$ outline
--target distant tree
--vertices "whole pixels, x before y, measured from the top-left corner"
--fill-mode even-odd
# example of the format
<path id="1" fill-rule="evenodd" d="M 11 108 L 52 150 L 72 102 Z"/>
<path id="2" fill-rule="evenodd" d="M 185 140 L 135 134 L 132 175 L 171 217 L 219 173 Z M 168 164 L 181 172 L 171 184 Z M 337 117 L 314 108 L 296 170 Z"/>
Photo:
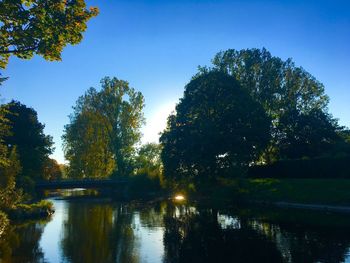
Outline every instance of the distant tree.
<path id="1" fill-rule="evenodd" d="M 99 91 L 91 87 L 84 95 L 78 99 L 73 113 L 70 117 L 70 124 L 65 126 L 65 132 L 63 136 L 65 156 L 69 163 L 69 176 L 88 177 L 104 177 L 112 175 L 125 176 L 132 172 L 132 162 L 135 152 L 135 145 L 139 142 L 141 135 L 140 129 L 144 121 L 143 115 L 144 99 L 141 93 L 136 91 L 129 86 L 128 82 L 114 78 L 104 78 L 101 82 L 103 88 Z"/>
<path id="2" fill-rule="evenodd" d="M 164 174 L 167 179 L 182 180 L 182 179 L 198 181 L 212 179 L 226 174 L 237 177 L 236 168 L 241 172 L 250 162 L 255 161 L 270 139 L 269 135 L 270 121 L 260 104 L 253 100 L 246 90 L 242 89 L 234 77 L 221 72 L 212 71 L 195 77 L 185 88 L 184 96 L 176 107 L 176 115 L 169 116 L 167 128 L 161 136 L 160 141 L 163 147 L 162 156 L 164 167 Z"/>
<path id="3" fill-rule="evenodd" d="M 52 146 L 53 144 L 52 137 L 44 134 L 44 125 L 38 121 L 37 114 L 35 110 L 24 105 L 17 101 L 13 101 L 8 104 L 1 107 L 7 109 L 6 118 L 9 122 L 11 130 L 11 133 L 4 137 L 4 143 L 10 150 L 16 147 L 19 157 L 20 163 L 22 167 L 22 170 L 18 179 L 21 186 L 22 186 L 23 181 L 43 179 L 44 177 L 44 166 L 53 150 Z"/>
<path id="4" fill-rule="evenodd" d="M 292 118 L 285 117 L 289 115 L 308 116 L 313 113 L 318 112 L 327 115 L 327 110 L 328 98 L 324 92 L 324 86 L 309 73 L 302 68 L 296 66 L 290 58 L 285 61 L 277 57 L 273 57 L 266 49 L 245 49 L 239 51 L 232 49 L 217 53 L 212 61 L 213 65 L 213 69 L 222 71 L 235 77 L 243 88 L 248 91 L 252 98 L 261 104 L 272 121 L 272 140 L 264 155 L 265 161 L 270 162 L 279 157 L 280 149 L 285 146 L 283 141 L 285 137 L 292 137 L 297 135 L 286 133 L 294 131 L 285 129 L 285 127 L 294 125 Z M 327 125 L 330 129 L 330 134 L 334 128 L 330 125 L 335 123 L 331 121 Z M 210 69 L 204 67 L 199 70 L 202 72 L 206 72 Z M 288 119 L 293 122 L 287 124 Z M 317 143 L 315 150 L 320 146 Z M 281 121 L 282 117 L 285 120 Z"/>
<path id="5" fill-rule="evenodd" d="M 98 9 L 94 8 L 86 9 L 85 0 L 0 0 L 0 68 L 5 68 L 8 62 L 9 56 L 12 55 L 25 59 L 29 59 L 35 54 L 41 55 L 48 60 L 61 60 L 61 53 L 64 47 L 68 44 L 78 44 L 82 39 L 82 34 L 86 29 L 86 24 L 88 20 L 98 14 Z"/>
<path id="6" fill-rule="evenodd" d="M 44 178 L 47 180 L 58 180 L 62 179 L 63 175 L 62 169 L 55 159 L 48 158 L 44 166 Z"/>
<path id="7" fill-rule="evenodd" d="M 154 143 L 148 143 L 141 146 L 135 159 L 135 166 L 137 170 L 137 173 L 144 173 L 151 177 L 159 177 L 159 179 L 162 179 L 162 171 L 163 167 L 161 159 L 161 151 L 162 149 L 160 144 Z"/>

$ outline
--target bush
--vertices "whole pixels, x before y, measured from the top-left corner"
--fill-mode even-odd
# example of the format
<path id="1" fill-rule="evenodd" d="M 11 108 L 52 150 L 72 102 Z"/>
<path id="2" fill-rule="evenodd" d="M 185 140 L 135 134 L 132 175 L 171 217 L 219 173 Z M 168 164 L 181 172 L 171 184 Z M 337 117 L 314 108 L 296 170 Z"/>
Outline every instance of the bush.
<path id="1" fill-rule="evenodd" d="M 25 219 L 40 218 L 49 216 L 54 213 L 54 209 L 53 204 L 52 202 L 45 200 L 40 201 L 40 202 L 28 205 L 29 204 L 21 204 L 17 205 L 14 209 L 8 211 L 9 217 L 12 219 Z"/>
<path id="2" fill-rule="evenodd" d="M 316 178 L 322 178 L 326 179 L 343 178 L 350 179 L 350 171 L 349 167 L 350 161 L 350 156 L 344 156 L 342 157 L 332 158 L 326 157 L 328 158 L 303 159 L 278 161 L 270 165 L 263 165 L 253 166 L 249 168 L 248 173 L 249 178 Z"/>

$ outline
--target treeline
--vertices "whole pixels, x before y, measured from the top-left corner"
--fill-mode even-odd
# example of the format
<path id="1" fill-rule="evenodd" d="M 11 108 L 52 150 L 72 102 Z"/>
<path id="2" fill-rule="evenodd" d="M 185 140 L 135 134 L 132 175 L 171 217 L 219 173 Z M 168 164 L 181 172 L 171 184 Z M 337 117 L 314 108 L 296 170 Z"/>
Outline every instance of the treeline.
<path id="1" fill-rule="evenodd" d="M 184 95 L 176 106 L 176 112 L 168 117 L 168 125 L 160 139 L 163 148 L 162 157 L 164 164 L 164 178 L 176 185 L 187 185 L 191 182 L 193 187 L 215 181 L 219 177 L 245 177 L 249 168 L 256 177 L 262 172 L 264 177 L 279 176 L 301 172 L 296 164 L 303 164 L 303 174 L 310 172 L 317 178 L 315 165 L 321 167 L 329 166 L 326 170 L 331 177 L 332 164 L 345 163 L 331 158 L 350 156 L 349 132 L 337 122 L 328 111 L 328 98 L 324 91 L 324 86 L 303 68 L 295 66 L 291 59 L 284 60 L 273 56 L 265 49 L 249 49 L 237 51 L 232 49 L 218 53 L 212 61 L 212 67 L 200 67 L 199 71 L 185 87 Z M 329 161 L 320 166 L 320 161 L 284 161 L 322 158 Z M 337 169 L 345 169 L 344 164 Z M 319 177 L 325 177 L 324 173 L 320 173 Z"/>
<path id="2" fill-rule="evenodd" d="M 144 99 L 141 93 L 136 91 L 125 81 L 114 78 L 103 78 L 100 91 L 92 88 L 78 99 L 63 136 L 65 157 L 69 161 L 68 176 L 78 178 L 101 178 L 106 177 L 143 175 L 149 178 L 156 178 L 163 185 L 193 187 L 214 182 L 220 177 L 239 177 L 246 176 L 249 170 L 260 171 L 262 166 L 270 166 L 282 161 L 292 163 L 290 167 L 278 164 L 280 174 L 298 172 L 293 167 L 295 163 L 287 160 L 322 159 L 350 156 L 349 132 L 332 117 L 327 108 L 329 99 L 324 90 L 324 86 L 303 68 L 295 66 L 291 59 L 285 60 L 273 56 L 265 49 L 247 49 L 242 51 L 232 50 L 220 52 L 213 58 L 211 67 L 201 67 L 185 87 L 184 95 L 177 104 L 175 112 L 169 116 L 167 127 L 161 135 L 159 144 L 151 144 L 140 147 L 140 129 L 144 122 L 143 113 Z M 307 168 L 305 173 L 313 168 Z"/>
<path id="3" fill-rule="evenodd" d="M 167 126 L 160 138 L 160 143 L 140 144 L 142 126 L 145 122 L 143 114 L 144 96 L 125 81 L 107 77 L 101 80 L 101 89 L 89 88 L 77 101 L 70 116 L 70 122 L 64 127 L 63 146 L 66 159 L 69 163 L 65 170 L 67 178 L 99 178 L 130 177 L 135 191 L 157 190 L 162 186 L 177 188 L 197 188 L 204 184 L 211 184 L 221 177 L 231 178 L 248 176 L 267 177 L 290 176 L 294 173 L 311 175 L 323 177 L 331 172 L 331 166 L 337 166 L 342 176 L 346 161 L 350 154 L 350 132 L 339 125 L 328 111 L 328 98 L 324 91 L 324 86 L 301 67 L 295 66 L 291 59 L 285 61 L 271 55 L 266 49 L 249 49 L 240 51 L 229 50 L 216 54 L 210 67 L 201 67 L 185 87 L 184 94 L 176 106 L 176 110 L 168 118 Z M 1 107 L 0 147 L 2 183 L 2 196 L 24 195 L 19 189 L 23 189 L 25 193 L 32 193 L 36 179 L 58 179 L 62 177 L 62 167 L 48 157 L 52 152 L 52 138 L 44 134 L 43 125 L 39 122 L 35 111 L 18 102 L 14 101 Z"/>
<path id="4" fill-rule="evenodd" d="M 52 137 L 44 134 L 44 125 L 38 121 L 37 114 L 35 110 L 24 105 L 17 101 L 11 101 L 10 103 L 1 105 L 0 110 L 0 179 L 0 209 L 6 210 L 11 209 L 18 204 L 29 200 L 35 197 L 35 182 L 39 180 L 49 180 L 62 178 L 62 173 L 63 167 L 54 160 L 49 157 L 53 150 L 53 146 Z"/>

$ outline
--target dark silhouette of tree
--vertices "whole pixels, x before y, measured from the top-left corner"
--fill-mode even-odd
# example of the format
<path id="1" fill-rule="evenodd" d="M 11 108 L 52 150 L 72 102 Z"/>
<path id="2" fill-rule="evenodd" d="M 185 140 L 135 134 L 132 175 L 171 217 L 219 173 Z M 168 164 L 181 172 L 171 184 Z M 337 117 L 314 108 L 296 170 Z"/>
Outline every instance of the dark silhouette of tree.
<path id="1" fill-rule="evenodd" d="M 44 172 L 45 164 L 53 150 L 52 146 L 53 144 L 52 137 L 44 134 L 44 125 L 38 121 L 37 112 L 33 109 L 26 106 L 17 101 L 13 101 L 8 104 L 3 106 L 7 108 L 9 112 L 4 116 L 8 119 L 11 133 L 4 137 L 4 142 L 9 149 L 16 147 L 19 157 L 19 159 L 22 170 L 18 178 L 19 186 L 23 187 L 26 191 L 28 186 L 27 184 L 34 180 L 44 179 Z"/>
<path id="2" fill-rule="evenodd" d="M 309 150 L 297 155 L 314 154 L 322 154 L 322 152 L 317 152 L 320 148 L 327 148 L 331 138 L 334 139 L 333 135 L 329 136 L 336 129 L 335 122 L 327 112 L 328 97 L 324 94 L 324 85 L 301 67 L 297 67 L 291 59 L 283 60 L 277 57 L 273 57 L 266 49 L 244 49 L 239 51 L 231 49 L 217 53 L 212 61 L 213 65 L 213 69 L 222 71 L 235 77 L 243 88 L 248 91 L 252 98 L 260 103 L 264 108 L 267 114 L 271 119 L 272 129 L 271 133 L 272 139 L 269 147 L 267 147 L 263 158 L 265 162 L 271 162 L 282 157 L 280 154 L 285 155 L 284 149 L 287 138 L 298 137 L 294 132 L 299 133 L 294 129 L 285 128 L 294 126 L 295 116 L 298 116 L 299 127 L 301 124 L 309 126 L 298 129 L 308 129 L 315 125 L 307 123 L 309 121 L 314 122 L 319 119 L 323 128 L 322 134 L 317 134 L 318 130 L 310 132 L 317 137 L 313 139 L 310 138 L 313 143 L 319 140 L 316 144 L 310 143 Z M 199 72 L 206 72 L 210 69 L 203 67 Z M 325 143 L 324 147 L 319 145 Z M 296 144 L 295 148 L 300 148 Z M 306 157 L 314 157 L 310 155 Z M 323 135 L 327 137 L 320 137 Z"/>
<path id="3" fill-rule="evenodd" d="M 98 8 L 93 8 L 87 9 L 84 0 L 70 0 L 66 1 L 62 0 L 36 0 L 32 1 L 10 0 L 2 0 L 0 3 L 0 68 L 6 68 L 10 54 L 24 59 L 29 59 L 35 54 L 41 55 L 48 60 L 61 60 L 61 53 L 64 47 L 68 44 L 78 44 L 83 38 L 82 34 L 86 29 L 88 20 L 98 14 Z"/>
<path id="4" fill-rule="evenodd" d="M 284 159 L 296 159 L 306 157 L 315 157 L 329 154 L 335 146 L 335 144 L 342 140 L 337 131 L 341 129 L 338 125 L 336 121 L 332 119 L 330 115 L 318 109 L 314 109 L 306 113 L 299 112 L 295 110 L 282 115 L 280 119 L 279 128 L 282 133 L 281 137 L 279 139 L 280 157 Z"/>
<path id="5" fill-rule="evenodd" d="M 266 115 L 263 108 L 245 91 L 233 77 L 221 72 L 212 71 L 195 77 L 185 88 L 184 96 L 176 107 L 176 115 L 169 116 L 167 129 L 162 134 L 160 140 L 163 146 L 162 156 L 165 178 L 179 180 L 184 179 L 198 181 L 210 179 L 214 179 L 219 175 L 227 174 L 231 176 L 237 176 L 236 169 L 241 172 L 250 162 L 255 160 L 266 146 L 269 140 L 270 121 Z"/>

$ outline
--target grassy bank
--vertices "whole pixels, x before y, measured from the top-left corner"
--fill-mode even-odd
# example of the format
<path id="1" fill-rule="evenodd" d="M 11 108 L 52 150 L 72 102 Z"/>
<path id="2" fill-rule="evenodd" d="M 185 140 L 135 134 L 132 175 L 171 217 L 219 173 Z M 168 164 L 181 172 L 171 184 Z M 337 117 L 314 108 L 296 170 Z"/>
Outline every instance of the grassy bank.
<path id="1" fill-rule="evenodd" d="M 215 199 L 226 200 L 269 202 L 284 202 L 310 204 L 317 204 L 350 206 L 350 179 L 242 179 L 228 180 L 222 179 L 214 189 L 210 192 L 211 197 Z"/>
<path id="2" fill-rule="evenodd" d="M 42 201 L 36 203 L 30 204 L 19 204 L 17 205 L 13 208 L 6 211 L 10 219 L 18 220 L 27 219 L 31 219 L 44 218 L 49 216 L 54 213 L 54 209 L 53 204 L 52 202 L 46 200 L 42 200 Z"/>

